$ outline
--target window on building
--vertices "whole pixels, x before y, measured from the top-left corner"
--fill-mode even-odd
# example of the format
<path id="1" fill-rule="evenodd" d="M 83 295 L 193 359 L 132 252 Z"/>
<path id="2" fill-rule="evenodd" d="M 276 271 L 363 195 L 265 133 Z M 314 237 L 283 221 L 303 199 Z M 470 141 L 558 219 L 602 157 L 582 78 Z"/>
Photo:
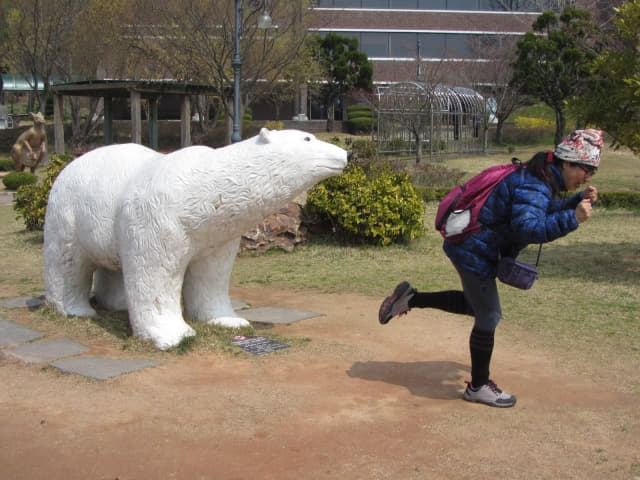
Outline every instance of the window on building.
<path id="1" fill-rule="evenodd" d="M 362 7 L 365 8 L 388 8 L 388 0 L 362 0 Z"/>
<path id="2" fill-rule="evenodd" d="M 445 10 L 447 7 L 446 0 L 418 0 L 418 8 L 428 10 Z"/>
<path id="3" fill-rule="evenodd" d="M 478 0 L 447 0 L 447 10 L 478 10 Z"/>
<path id="4" fill-rule="evenodd" d="M 420 35 L 420 46 L 421 56 L 424 58 L 441 58 L 445 49 L 445 34 L 439 33 L 425 33 Z"/>
<path id="5" fill-rule="evenodd" d="M 417 0 L 389 0 L 389 2 L 390 8 L 399 9 L 416 9 L 417 7 Z"/>
<path id="6" fill-rule="evenodd" d="M 390 51 L 390 56 L 398 58 L 415 58 L 417 51 L 417 42 L 418 36 L 414 33 L 391 33 L 389 37 Z"/>
<path id="7" fill-rule="evenodd" d="M 339 8 L 360 8 L 361 6 L 361 0 L 334 0 L 334 5 L 332 6 Z"/>
<path id="8" fill-rule="evenodd" d="M 378 33 L 362 32 L 360 40 L 360 50 L 367 54 L 368 57 L 388 57 L 389 53 L 388 40 L 389 34 L 385 33 Z"/>
<path id="9" fill-rule="evenodd" d="M 466 34 L 446 34 L 446 39 L 445 56 L 451 58 L 466 58 L 470 56 L 471 52 L 470 44 L 471 36 Z"/>

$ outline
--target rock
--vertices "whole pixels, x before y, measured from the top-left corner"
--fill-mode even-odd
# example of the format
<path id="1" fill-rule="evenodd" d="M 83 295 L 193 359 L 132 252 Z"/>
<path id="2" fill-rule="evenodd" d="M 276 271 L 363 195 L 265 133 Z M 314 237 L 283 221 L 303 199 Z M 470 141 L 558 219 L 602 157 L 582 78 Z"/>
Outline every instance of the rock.
<path id="1" fill-rule="evenodd" d="M 251 251 L 262 253 L 272 248 L 279 248 L 289 252 L 293 250 L 297 245 L 306 243 L 306 228 L 301 226 L 302 220 L 302 206 L 296 202 L 289 202 L 286 206 L 263 220 L 263 222 L 244 234 L 241 239 L 241 243 L 240 250 L 244 252 Z"/>

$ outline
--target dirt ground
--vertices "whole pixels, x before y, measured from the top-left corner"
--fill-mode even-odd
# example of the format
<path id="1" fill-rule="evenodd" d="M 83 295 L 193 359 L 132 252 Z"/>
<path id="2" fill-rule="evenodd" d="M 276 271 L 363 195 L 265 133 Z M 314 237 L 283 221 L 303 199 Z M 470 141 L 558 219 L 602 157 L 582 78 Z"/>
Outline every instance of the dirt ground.
<path id="1" fill-rule="evenodd" d="M 323 312 L 323 316 L 257 331 L 310 340 L 283 351 L 261 356 L 240 353 L 162 355 L 162 365 L 101 382 L 47 368 L 0 359 L 0 477 L 4 480 L 73 479 L 226 479 L 397 479 L 640 479 L 640 400 L 614 383 L 598 381 L 560 366 L 551 354 L 497 336 L 492 377 L 519 400 L 513 409 L 498 409 L 462 401 L 461 394 L 468 375 L 468 319 L 429 310 L 415 310 L 383 327 L 377 323 L 378 298 L 352 295 L 307 295 L 262 288 L 235 290 L 232 295 L 253 305 Z M 97 340 L 88 354 L 120 358 L 133 357 Z"/>

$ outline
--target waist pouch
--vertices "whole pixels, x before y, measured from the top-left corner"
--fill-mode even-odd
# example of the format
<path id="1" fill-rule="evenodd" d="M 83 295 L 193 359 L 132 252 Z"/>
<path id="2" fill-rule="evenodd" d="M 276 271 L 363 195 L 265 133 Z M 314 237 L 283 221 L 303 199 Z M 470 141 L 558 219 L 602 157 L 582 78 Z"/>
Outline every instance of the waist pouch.
<path id="1" fill-rule="evenodd" d="M 508 285 L 525 290 L 530 288 L 538 277 L 538 270 L 533 266 L 510 257 L 502 257 L 498 265 L 497 277 L 502 282 Z"/>

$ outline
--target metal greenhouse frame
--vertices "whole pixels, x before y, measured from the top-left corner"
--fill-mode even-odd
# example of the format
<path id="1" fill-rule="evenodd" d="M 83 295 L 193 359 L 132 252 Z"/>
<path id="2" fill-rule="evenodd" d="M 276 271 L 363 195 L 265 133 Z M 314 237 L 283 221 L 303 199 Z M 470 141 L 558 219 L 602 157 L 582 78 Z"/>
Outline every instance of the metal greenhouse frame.
<path id="1" fill-rule="evenodd" d="M 432 88 L 417 82 L 404 82 L 377 88 L 377 121 L 378 155 L 399 154 L 415 154 L 418 163 L 426 153 L 430 157 L 449 154 L 475 153 L 483 151 L 484 143 L 482 139 L 483 125 L 485 117 L 485 99 L 477 92 L 469 88 L 438 85 Z"/>

